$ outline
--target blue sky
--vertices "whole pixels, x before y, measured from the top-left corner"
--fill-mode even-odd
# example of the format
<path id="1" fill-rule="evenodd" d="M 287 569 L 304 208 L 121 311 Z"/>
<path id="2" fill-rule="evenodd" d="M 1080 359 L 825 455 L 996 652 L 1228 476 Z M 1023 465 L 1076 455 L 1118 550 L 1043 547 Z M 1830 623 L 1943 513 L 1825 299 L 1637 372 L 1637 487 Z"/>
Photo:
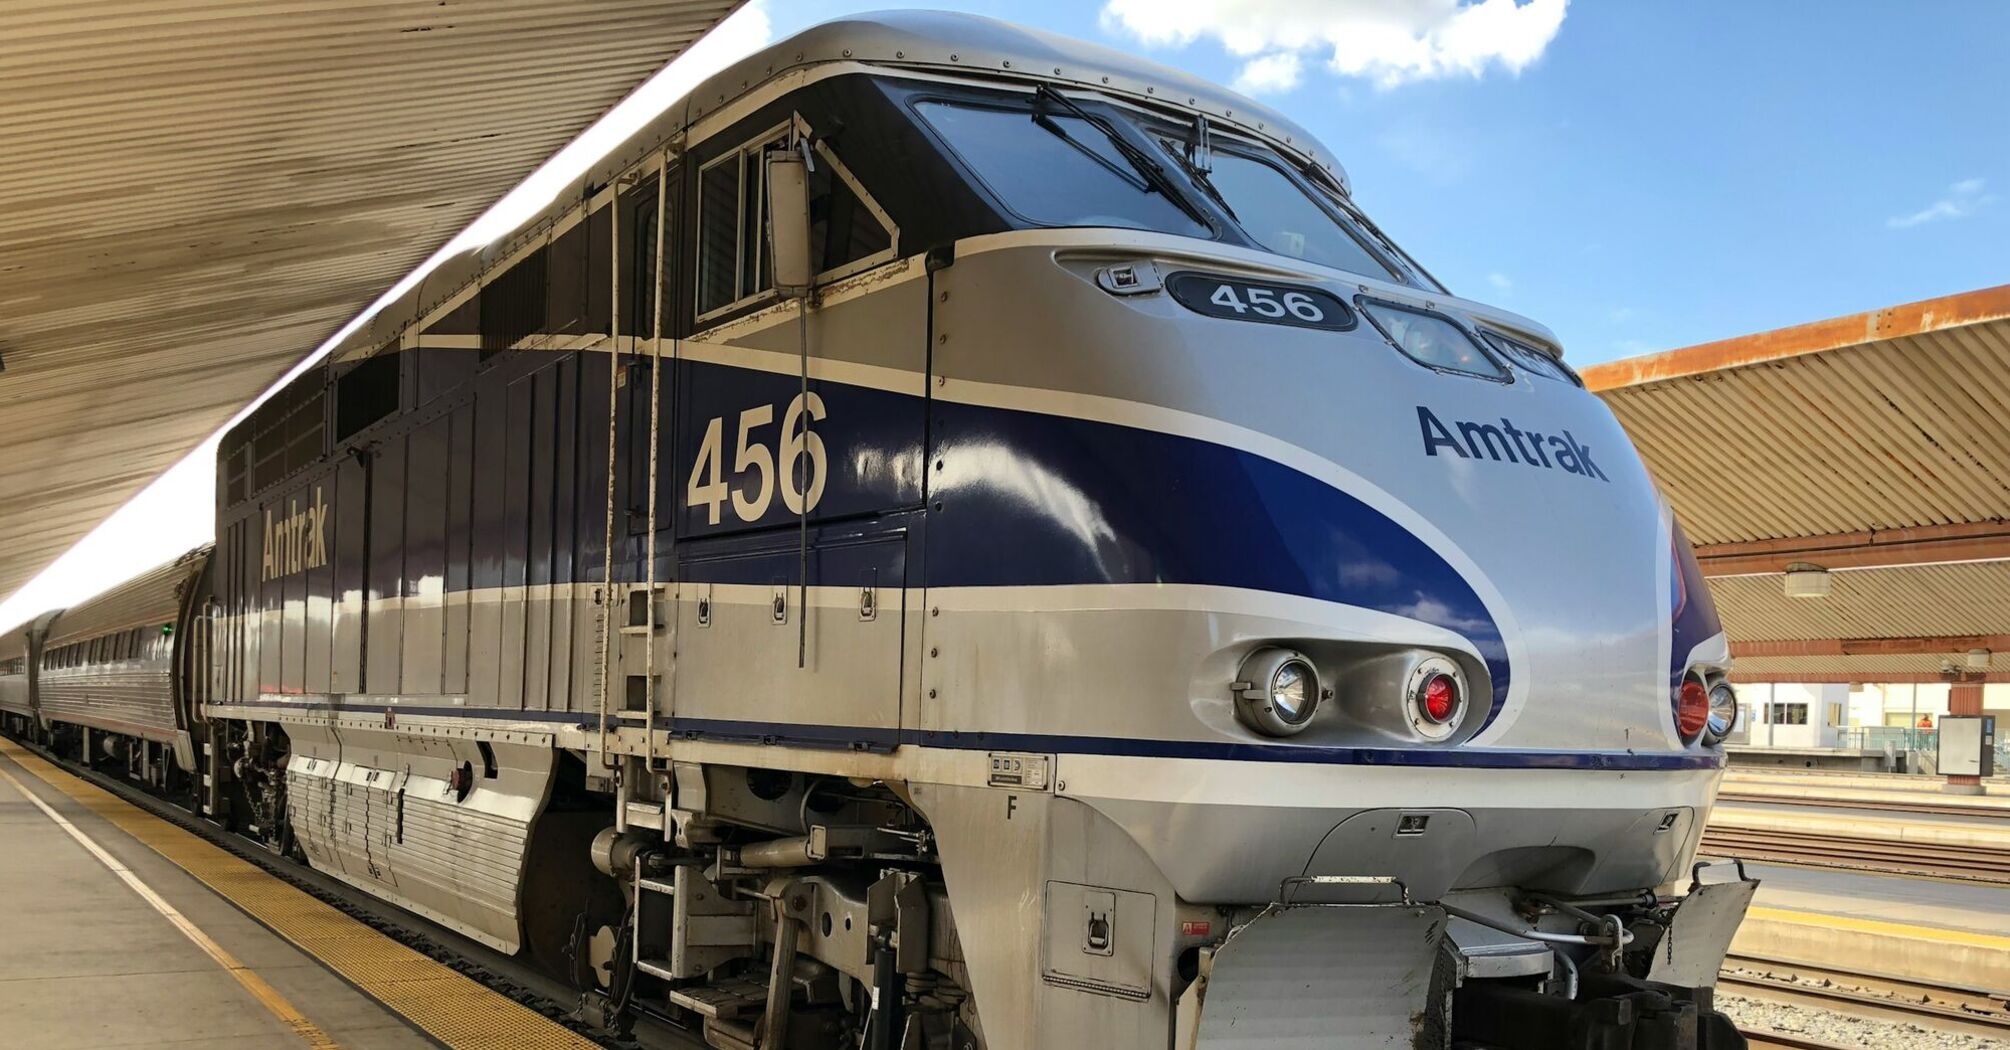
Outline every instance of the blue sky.
<path id="1" fill-rule="evenodd" d="M 1451 0 L 1396 4 L 1375 0 L 934 0 L 926 5 L 984 13 L 1128 49 L 1230 84 L 1251 60 L 1292 53 L 1302 72 L 1295 87 L 1258 95 L 1310 128 L 1342 159 L 1369 214 L 1457 292 L 1517 310 L 1552 326 L 1579 365 L 2010 282 L 2010 61 L 2010 5 L 1977 3 L 1689 3 L 1610 0 L 1539 6 L 1491 0 L 1490 23 L 1462 28 Z M 776 36 L 843 13 L 902 4 L 764 0 Z M 1384 84 L 1387 55 L 1414 55 L 1421 45 L 1441 56 L 1440 73 Z M 1232 55 L 1221 33 L 1268 37 L 1253 55 Z M 1410 7 L 1396 28 L 1354 12 Z M 1290 47 L 1320 33 L 1342 42 Z M 1335 73 L 1334 57 L 1366 76 Z M 1183 47 L 1165 37 L 1194 35 Z"/>
<path id="2" fill-rule="evenodd" d="M 1456 292 L 1511 308 L 1552 326 L 1579 366 L 2010 281 L 2010 62 L 2010 3 L 1826 1 L 1818 5 L 1654 0 L 1006 0 L 755 0 L 540 169 L 434 258 L 489 242 L 528 218 L 585 167 L 710 71 L 806 25 L 858 11 L 896 6 L 946 7 L 993 15 L 1131 50 L 1225 83 L 1239 82 L 1314 131 L 1347 166 L 1362 206 Z M 215 449 L 212 437 L 0 607 L 0 629 L 83 598 L 210 538 Z M 393 299 L 426 272 L 424 266 L 379 301 Z"/>

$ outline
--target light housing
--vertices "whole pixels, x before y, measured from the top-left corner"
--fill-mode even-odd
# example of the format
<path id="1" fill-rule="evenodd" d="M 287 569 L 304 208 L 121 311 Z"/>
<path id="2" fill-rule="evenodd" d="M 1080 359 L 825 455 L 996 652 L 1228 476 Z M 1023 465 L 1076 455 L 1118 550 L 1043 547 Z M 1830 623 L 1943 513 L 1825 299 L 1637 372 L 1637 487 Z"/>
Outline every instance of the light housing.
<path id="1" fill-rule="evenodd" d="M 1301 653 L 1283 648 L 1267 647 L 1256 651 L 1246 658 L 1232 687 L 1238 718 L 1251 728 L 1270 736 L 1291 736 L 1309 727 L 1323 697 L 1323 690 L 1317 670 L 1311 661 Z"/>
<path id="2" fill-rule="evenodd" d="M 1429 656 L 1416 663 L 1408 676 L 1404 693 L 1404 709 L 1411 728 L 1420 737 L 1435 742 L 1450 738 L 1464 719 L 1469 691 L 1462 672 L 1455 662 L 1440 656 Z"/>
<path id="3" fill-rule="evenodd" d="M 1693 742 L 1702 734 L 1708 724 L 1711 712 L 1711 698 L 1708 689 L 1698 677 L 1690 676 L 1684 678 L 1677 694 L 1674 715 L 1678 735 L 1685 744 Z"/>
<path id="4" fill-rule="evenodd" d="M 1713 746 L 1721 742 L 1735 729 L 1740 712 L 1735 690 L 1727 683 L 1719 682 L 1708 690 L 1709 704 L 1704 733 L 1705 744 Z"/>

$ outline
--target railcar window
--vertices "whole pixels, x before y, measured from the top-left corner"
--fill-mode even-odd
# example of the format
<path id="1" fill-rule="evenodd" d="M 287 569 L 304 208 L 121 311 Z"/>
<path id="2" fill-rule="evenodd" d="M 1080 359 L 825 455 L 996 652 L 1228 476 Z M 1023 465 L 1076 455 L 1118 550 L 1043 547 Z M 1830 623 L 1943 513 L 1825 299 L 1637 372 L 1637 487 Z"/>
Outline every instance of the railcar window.
<path id="1" fill-rule="evenodd" d="M 1216 152 L 1212 171 L 1205 177 L 1239 225 L 1252 239 L 1274 253 L 1385 280 L 1397 279 L 1397 275 L 1284 172 L 1267 161 L 1230 152 Z"/>
<path id="2" fill-rule="evenodd" d="M 1152 230 L 1192 237 L 1210 237 L 1214 233 L 1151 183 L 1110 142 L 1108 129 L 1077 116 L 1045 111 L 1036 119 L 1033 112 L 928 100 L 914 108 L 1010 212 L 1039 226 L 1102 226 Z"/>
<path id="3" fill-rule="evenodd" d="M 1392 344 L 1412 359 L 1429 367 L 1498 380 L 1510 379 L 1509 373 L 1460 328 L 1442 316 L 1390 303 L 1364 300 L 1359 303 L 1363 311 Z"/>

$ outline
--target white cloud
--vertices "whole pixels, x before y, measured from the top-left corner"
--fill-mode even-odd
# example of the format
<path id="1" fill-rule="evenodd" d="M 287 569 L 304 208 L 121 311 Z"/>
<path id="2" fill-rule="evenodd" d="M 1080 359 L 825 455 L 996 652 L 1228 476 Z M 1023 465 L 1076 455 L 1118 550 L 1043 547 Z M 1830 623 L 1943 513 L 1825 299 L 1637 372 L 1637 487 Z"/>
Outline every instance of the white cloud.
<path id="1" fill-rule="evenodd" d="M 1887 219 L 1887 227 L 1894 229 L 1903 229 L 1935 221 L 1964 218 L 1995 201 L 1994 195 L 1985 193 L 1985 180 L 1978 178 L 1967 178 L 1952 184 L 1943 196 L 1918 211 Z"/>
<path id="2" fill-rule="evenodd" d="M 1262 56 L 1244 64 L 1234 84 L 1235 89 L 1248 94 L 1281 93 L 1295 88 L 1300 81 L 1302 73 L 1302 58 L 1297 52 L 1285 51 Z"/>
<path id="3" fill-rule="evenodd" d="M 1370 79 L 1382 87 L 1451 76 L 1479 76 L 1496 64 L 1516 74 L 1540 57 L 1561 27 L 1569 0 L 1326 0 L 1106 0 L 1102 17 L 1107 28 L 1127 33 L 1149 46 L 1186 46 L 1204 37 L 1218 41 L 1235 56 L 1255 59 L 1243 70 L 1243 79 L 1259 91 L 1263 82 L 1251 72 L 1258 64 L 1277 63 L 1283 55 L 1319 57 L 1336 74 Z"/>
<path id="4" fill-rule="evenodd" d="M 707 77 L 767 44 L 773 35 L 764 0 L 752 0 L 640 86 L 570 144 L 552 156 L 448 244 L 393 287 L 271 387 L 268 396 L 312 366 L 386 304 L 398 298 L 446 259 L 504 236 L 531 218 L 594 162 Z M 220 431 L 161 476 L 0 605 L 0 631 L 54 608 L 72 605 L 209 540 L 213 531 L 215 458 Z M 222 430 L 228 430 L 264 400 L 264 394 L 240 411 Z"/>
<path id="5" fill-rule="evenodd" d="M 1491 272 L 1486 275 L 1487 282 L 1497 290 L 1504 293 L 1510 291 L 1513 286 L 1512 279 L 1499 272 Z"/>

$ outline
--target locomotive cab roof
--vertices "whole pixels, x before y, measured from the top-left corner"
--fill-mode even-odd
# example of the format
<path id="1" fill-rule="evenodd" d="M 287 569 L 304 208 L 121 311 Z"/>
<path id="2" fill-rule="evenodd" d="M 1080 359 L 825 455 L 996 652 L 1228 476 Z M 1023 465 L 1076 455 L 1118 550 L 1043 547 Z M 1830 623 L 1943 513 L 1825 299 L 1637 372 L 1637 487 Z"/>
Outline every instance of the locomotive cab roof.
<path id="1" fill-rule="evenodd" d="M 887 69 L 1092 90 L 1139 105 L 1197 113 L 1325 172 L 1344 190 L 1352 191 L 1345 170 L 1303 127 L 1270 107 L 1181 70 L 1110 48 L 982 16 L 942 11 L 887 11 L 862 14 L 818 24 L 773 44 L 706 79 L 609 152 L 532 217 L 492 243 L 448 259 L 411 290 L 382 309 L 335 348 L 333 359 L 344 360 L 384 344 L 550 224 L 674 137 L 781 76 L 820 65 L 850 63 Z"/>

